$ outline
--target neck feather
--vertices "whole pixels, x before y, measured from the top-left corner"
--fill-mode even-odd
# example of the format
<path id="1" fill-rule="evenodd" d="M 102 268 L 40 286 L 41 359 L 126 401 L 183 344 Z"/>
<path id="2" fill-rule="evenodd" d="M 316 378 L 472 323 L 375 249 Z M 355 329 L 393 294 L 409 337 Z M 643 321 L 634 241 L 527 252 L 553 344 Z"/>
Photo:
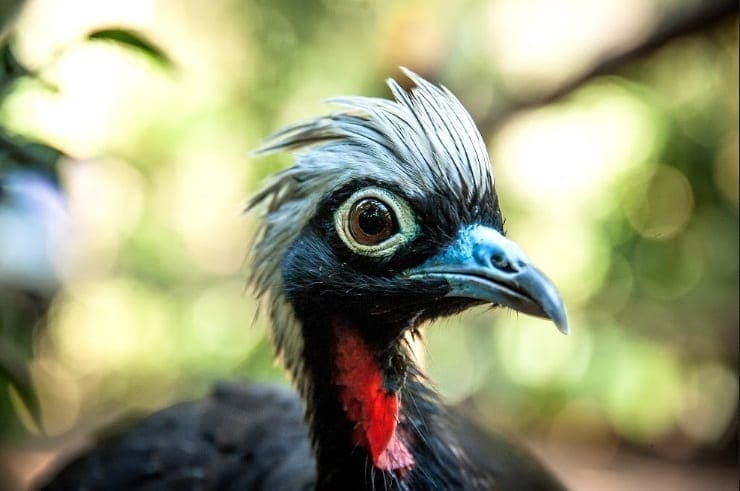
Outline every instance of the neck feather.
<path id="1" fill-rule="evenodd" d="M 428 489 L 432 485 L 445 484 L 445 489 L 463 488 L 466 459 L 452 436 L 446 412 L 433 391 L 428 388 L 401 339 L 379 345 L 362 335 L 367 331 L 341 319 L 303 321 L 304 345 L 304 372 L 298 376 L 309 379 L 298 385 L 308 388 L 303 394 L 306 407 L 306 418 L 312 437 L 318 470 L 317 489 Z M 382 326 L 375 325 L 372 330 L 383 330 Z"/>
<path id="2" fill-rule="evenodd" d="M 335 335 L 335 371 L 334 382 L 339 388 L 339 398 L 346 417 L 353 425 L 352 442 L 368 451 L 376 468 L 402 475 L 413 467 L 414 463 L 413 457 L 408 449 L 407 436 L 402 432 L 399 424 L 402 416 L 400 387 L 397 380 L 386 380 L 391 377 L 397 378 L 399 373 L 389 373 L 381 364 L 384 360 L 375 353 L 359 334 L 346 325 L 338 324 L 333 327 Z"/>

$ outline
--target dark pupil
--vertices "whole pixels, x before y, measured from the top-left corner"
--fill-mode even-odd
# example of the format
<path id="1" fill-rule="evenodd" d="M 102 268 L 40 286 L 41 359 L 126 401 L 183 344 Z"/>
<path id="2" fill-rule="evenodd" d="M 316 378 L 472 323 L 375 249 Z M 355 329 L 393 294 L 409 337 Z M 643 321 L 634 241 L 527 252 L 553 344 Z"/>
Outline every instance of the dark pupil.
<path id="1" fill-rule="evenodd" d="M 392 214 L 388 207 L 382 202 L 378 200 L 368 198 L 360 201 L 355 205 L 351 213 L 350 222 L 351 230 L 352 234 L 357 241 L 366 245 L 374 245 L 379 243 L 391 236 L 396 230 L 396 225 Z"/>
<path id="2" fill-rule="evenodd" d="M 391 217 L 389 210 L 385 206 L 380 203 L 374 202 L 376 203 L 370 202 L 361 209 L 358 221 L 360 228 L 368 235 L 375 235 L 379 234 L 390 225 Z"/>

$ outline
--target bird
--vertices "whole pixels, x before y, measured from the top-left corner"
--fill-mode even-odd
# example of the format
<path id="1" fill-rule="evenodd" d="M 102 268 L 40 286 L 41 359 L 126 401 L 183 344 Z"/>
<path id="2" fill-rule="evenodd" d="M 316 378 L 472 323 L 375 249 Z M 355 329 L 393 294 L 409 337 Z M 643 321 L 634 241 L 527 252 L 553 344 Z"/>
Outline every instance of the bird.
<path id="1" fill-rule="evenodd" d="M 402 67 L 413 86 L 407 90 L 393 79 L 386 80 L 393 98 L 349 96 L 330 99 L 340 110 L 278 130 L 255 153 L 260 155 L 286 151 L 296 155 L 291 166 L 277 173 L 250 199 L 247 210 L 260 214 L 260 231 L 251 250 L 249 283 L 269 316 L 274 350 L 294 389 L 247 382 L 220 382 L 205 399 L 181 403 L 147 417 L 129 429 L 102 439 L 92 450 L 58 467 L 46 477 L 43 489 L 421 490 L 564 489 L 558 479 L 527 452 L 502 437 L 490 438 L 468 419 L 443 404 L 411 351 L 412 342 L 431 321 L 477 306 L 502 307 L 551 320 L 560 331 L 568 333 L 567 313 L 556 286 L 506 234 L 488 151 L 471 115 L 448 89 Z"/>

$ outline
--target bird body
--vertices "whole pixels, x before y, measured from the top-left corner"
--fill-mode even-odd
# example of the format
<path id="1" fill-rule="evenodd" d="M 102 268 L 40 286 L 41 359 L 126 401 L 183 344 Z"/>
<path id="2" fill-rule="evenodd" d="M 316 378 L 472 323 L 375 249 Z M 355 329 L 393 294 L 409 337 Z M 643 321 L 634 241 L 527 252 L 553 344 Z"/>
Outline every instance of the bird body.
<path id="1" fill-rule="evenodd" d="M 560 330 L 567 331 L 565 312 L 557 290 L 505 234 L 486 146 L 467 112 L 450 92 L 406 71 L 416 86 L 407 92 L 391 79 L 388 83 L 396 100 L 354 97 L 334 99 L 348 110 L 288 127 L 272 137 L 260 151 L 301 150 L 294 165 L 278 174 L 250 201 L 249 209 L 263 209 L 261 236 L 253 249 L 251 282 L 258 297 L 269 305 L 274 346 L 297 390 L 298 396 L 260 386 L 221 386 L 206 401 L 183 404 L 151 416 L 130 433 L 114 440 L 75 463 L 52 481 L 49 490 L 95 476 L 91 489 L 167 488 L 172 483 L 187 483 L 192 489 L 386 489 L 409 490 L 446 489 L 559 489 L 559 484 L 532 461 L 507 444 L 497 443 L 491 455 L 466 421 L 450 413 L 440 402 L 416 363 L 406 342 L 424 322 L 481 304 L 501 305 L 553 320 Z M 116 484 L 113 475 L 127 479 L 128 486 Z"/>
<path id="2" fill-rule="evenodd" d="M 126 431 L 100 440 L 94 450 L 66 464 L 64 470 L 45 486 L 46 490 L 153 490 L 308 491 L 316 487 L 316 465 L 303 415 L 303 403 L 293 390 L 273 384 L 219 382 L 205 398 L 171 406 L 140 421 Z M 460 417 L 450 422 L 471 462 L 488 481 L 482 482 L 482 489 L 559 490 L 563 488 L 527 452 L 501 436 L 483 432 L 466 419 Z M 470 487 L 451 488 L 439 483 L 431 483 L 426 489 L 475 489 Z"/>

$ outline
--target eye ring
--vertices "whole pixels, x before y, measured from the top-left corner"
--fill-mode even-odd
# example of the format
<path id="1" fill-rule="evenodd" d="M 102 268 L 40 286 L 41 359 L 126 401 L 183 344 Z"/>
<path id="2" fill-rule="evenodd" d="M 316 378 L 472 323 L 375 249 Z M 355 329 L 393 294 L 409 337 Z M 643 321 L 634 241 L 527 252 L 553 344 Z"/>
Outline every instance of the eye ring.
<path id="1" fill-rule="evenodd" d="M 335 212 L 335 227 L 340 238 L 353 252 L 372 257 L 385 257 L 394 253 L 399 247 L 412 239 L 418 232 L 418 226 L 413 212 L 408 204 L 404 200 L 382 188 L 376 187 L 368 187 L 360 190 L 351 195 Z M 358 214 L 364 211 L 369 211 L 364 224 L 369 231 L 363 230 Z"/>

